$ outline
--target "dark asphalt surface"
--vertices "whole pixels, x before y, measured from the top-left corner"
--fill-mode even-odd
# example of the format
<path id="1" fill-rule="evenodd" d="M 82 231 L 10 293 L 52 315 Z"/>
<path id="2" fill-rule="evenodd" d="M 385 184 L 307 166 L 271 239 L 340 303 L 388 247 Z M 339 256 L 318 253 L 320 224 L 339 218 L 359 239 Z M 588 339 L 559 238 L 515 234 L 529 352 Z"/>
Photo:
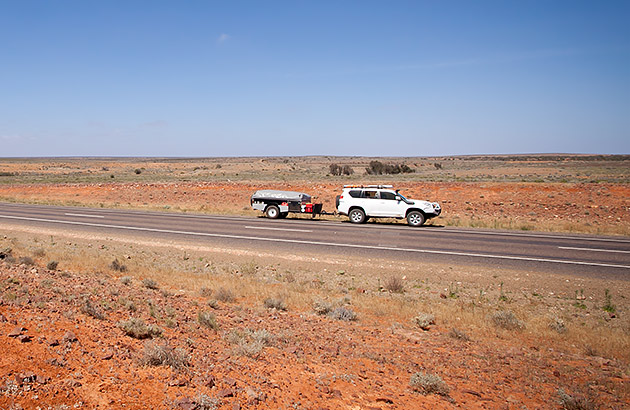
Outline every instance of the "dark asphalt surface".
<path id="1" fill-rule="evenodd" d="M 218 245 L 239 248 L 260 248 L 272 251 L 295 252 L 305 251 L 325 253 L 337 256 L 349 255 L 410 261 L 447 263 L 456 266 L 470 265 L 508 268 L 529 271 L 581 275 L 630 280 L 630 237 L 612 237 L 436 227 L 431 226 L 412 228 L 400 223 L 385 223 L 377 221 L 362 225 L 356 225 L 345 222 L 297 219 L 274 220 L 233 216 L 220 216 L 48 206 L 0 203 L 0 234 L 3 224 L 17 224 L 38 227 L 49 227 L 110 234 L 127 233 L 146 236 L 155 239 L 184 239 L 204 245 Z"/>

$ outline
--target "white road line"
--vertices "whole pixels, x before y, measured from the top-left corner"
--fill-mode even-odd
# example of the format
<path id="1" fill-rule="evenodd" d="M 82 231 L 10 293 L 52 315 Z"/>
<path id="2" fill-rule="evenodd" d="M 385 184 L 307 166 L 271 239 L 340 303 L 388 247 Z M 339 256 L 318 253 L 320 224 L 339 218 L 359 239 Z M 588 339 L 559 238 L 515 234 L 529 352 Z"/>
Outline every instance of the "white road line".
<path id="1" fill-rule="evenodd" d="M 295 229 L 283 228 L 263 227 L 250 226 L 246 226 L 244 227 L 248 229 L 269 230 L 280 231 L 299 232 L 303 232 L 307 233 L 314 232 L 311 230 Z"/>
<path id="2" fill-rule="evenodd" d="M 572 250 L 587 251 L 600 252 L 621 253 L 630 254 L 630 251 L 617 250 L 601 249 L 588 248 L 568 247 L 558 247 L 559 249 Z"/>
<path id="3" fill-rule="evenodd" d="M 71 213 L 65 213 L 66 216 L 86 217 L 89 218 L 104 218 L 104 216 L 98 215 L 81 214 Z"/>
<path id="4" fill-rule="evenodd" d="M 534 258 L 500 255 L 480 254 L 464 252 L 443 251 L 401 248 L 386 246 L 376 246 L 340 243 L 329 243 L 304 240 L 254 237 L 250 236 L 206 233 L 149 228 L 115 225 L 70 221 L 53 220 L 49 219 L 0 215 L 1 218 L 65 224 L 129 230 L 136 231 L 154 232 L 198 236 L 264 241 L 325 246 L 379 250 L 446 255 L 496 259 L 527 261 L 564 264 L 630 269 L 630 265 L 623 265 L 583 262 L 585 261 L 560 260 L 540 258 Z"/>
<path id="5" fill-rule="evenodd" d="M 529 233 L 478 231 L 461 229 L 443 228 L 426 228 L 413 229 L 407 226 L 390 226 L 383 224 L 368 225 L 362 225 L 359 229 L 368 229 L 399 230 L 408 233 L 416 233 L 420 234 L 433 233 L 459 233 L 471 235 L 483 235 L 502 236 L 525 237 L 549 239 L 561 239 L 581 241 L 610 242 L 619 243 L 630 243 L 630 240 L 619 238 L 583 237 L 562 235 Z M 178 217 L 207 219 L 243 221 L 253 219 L 243 216 L 226 216 L 174 213 L 128 209 L 97 209 L 97 212 L 121 214 L 156 215 L 154 216 Z M 3 206 L 21 207 L 28 206 L 51 209 L 56 209 L 50 206 L 35 204 L 0 203 Z M 299 219 L 293 219 L 284 222 L 296 225 L 301 225 L 312 224 L 311 221 Z M 340 226 L 340 221 L 320 221 L 317 226 Z M 345 225 L 349 227 L 359 228 L 359 227 L 351 225 Z M 68 209 L 71 207 L 57 207 Z"/>

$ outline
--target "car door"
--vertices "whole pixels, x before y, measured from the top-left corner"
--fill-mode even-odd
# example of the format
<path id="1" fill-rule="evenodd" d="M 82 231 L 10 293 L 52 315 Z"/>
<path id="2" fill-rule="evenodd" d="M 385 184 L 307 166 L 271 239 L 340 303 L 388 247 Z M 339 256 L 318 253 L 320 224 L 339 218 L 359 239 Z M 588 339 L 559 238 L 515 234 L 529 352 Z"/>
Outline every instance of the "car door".
<path id="1" fill-rule="evenodd" d="M 380 191 L 379 194 L 378 203 L 376 211 L 378 216 L 387 217 L 399 217 L 404 216 L 405 211 L 406 207 L 402 203 L 402 201 L 396 199 L 396 195 L 394 192 L 386 191 Z"/>
<path id="2" fill-rule="evenodd" d="M 371 216 L 378 216 L 379 201 L 378 196 L 378 191 L 376 190 L 364 189 L 362 196 L 361 203 L 366 215 Z"/>

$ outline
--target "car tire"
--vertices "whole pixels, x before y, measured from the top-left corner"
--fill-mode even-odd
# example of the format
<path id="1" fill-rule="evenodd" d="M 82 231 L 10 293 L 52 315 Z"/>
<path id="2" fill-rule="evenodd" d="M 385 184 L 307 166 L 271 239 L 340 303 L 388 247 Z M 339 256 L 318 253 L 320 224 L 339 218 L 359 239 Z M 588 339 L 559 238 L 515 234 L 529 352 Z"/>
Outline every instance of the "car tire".
<path id="1" fill-rule="evenodd" d="M 423 225 L 425 221 L 425 217 L 424 216 L 421 212 L 417 211 L 412 211 L 407 214 L 407 222 L 409 226 L 417 227 Z"/>
<path id="2" fill-rule="evenodd" d="M 364 223 L 366 221 L 366 217 L 365 213 L 362 209 L 358 208 L 355 208 L 350 211 L 348 215 L 349 217 L 350 222 L 358 224 Z"/>
<path id="3" fill-rule="evenodd" d="M 271 205 L 266 208 L 265 213 L 266 217 L 270 219 L 276 219 L 280 217 L 280 213 L 279 208 L 275 205 Z"/>

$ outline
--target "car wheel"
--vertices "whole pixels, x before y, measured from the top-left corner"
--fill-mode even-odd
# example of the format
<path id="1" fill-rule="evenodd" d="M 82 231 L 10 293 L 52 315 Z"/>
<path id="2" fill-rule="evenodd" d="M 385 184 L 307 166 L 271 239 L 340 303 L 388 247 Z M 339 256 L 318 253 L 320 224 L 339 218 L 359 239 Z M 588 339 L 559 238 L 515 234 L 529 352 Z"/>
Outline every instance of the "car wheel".
<path id="1" fill-rule="evenodd" d="M 349 218 L 352 223 L 356 223 L 358 224 L 363 223 L 366 221 L 366 217 L 364 211 L 358 208 L 356 208 L 349 212 Z"/>
<path id="2" fill-rule="evenodd" d="M 271 219 L 275 219 L 279 218 L 280 214 L 279 208 L 275 205 L 272 205 L 268 206 L 265 212 L 266 216 Z"/>
<path id="3" fill-rule="evenodd" d="M 408 225 L 415 227 L 423 225 L 425 221 L 424 215 L 420 212 L 416 211 L 412 211 L 408 213 L 407 218 Z"/>

